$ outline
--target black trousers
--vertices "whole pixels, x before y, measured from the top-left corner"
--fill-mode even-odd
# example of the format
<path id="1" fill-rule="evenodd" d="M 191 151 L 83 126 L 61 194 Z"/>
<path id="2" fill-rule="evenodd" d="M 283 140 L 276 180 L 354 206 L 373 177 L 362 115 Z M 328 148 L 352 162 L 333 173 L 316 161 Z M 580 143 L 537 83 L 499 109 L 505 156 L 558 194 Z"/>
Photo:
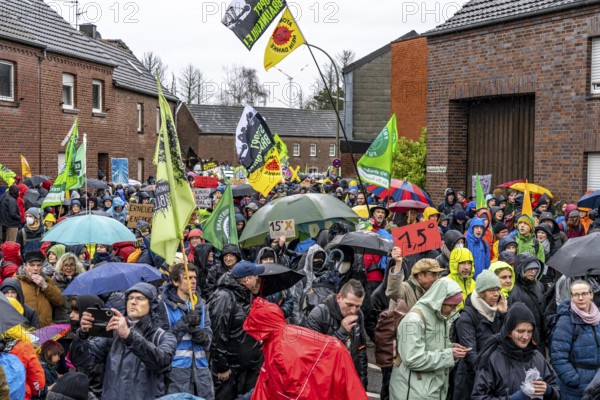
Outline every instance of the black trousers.
<path id="1" fill-rule="evenodd" d="M 230 377 L 227 381 L 218 381 L 216 374 L 213 374 L 213 378 L 215 393 L 215 400 L 236 400 L 237 396 L 244 395 L 251 391 L 255 387 L 260 370 L 260 365 L 256 369 L 246 369 L 232 370 L 232 373 Z"/>

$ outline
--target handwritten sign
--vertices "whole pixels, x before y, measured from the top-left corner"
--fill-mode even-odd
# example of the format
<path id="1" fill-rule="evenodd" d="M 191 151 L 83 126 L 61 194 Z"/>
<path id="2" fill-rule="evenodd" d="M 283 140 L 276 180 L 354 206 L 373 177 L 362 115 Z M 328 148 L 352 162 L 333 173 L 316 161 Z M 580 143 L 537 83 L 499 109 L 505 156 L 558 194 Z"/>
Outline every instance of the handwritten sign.
<path id="1" fill-rule="evenodd" d="M 403 256 L 406 256 L 439 248 L 441 248 L 443 244 L 439 231 L 437 223 L 433 219 L 419 223 L 405 226 L 393 229 L 391 233 L 394 239 L 394 245 L 401 248 Z"/>
<path id="2" fill-rule="evenodd" d="M 154 205 L 152 204 L 139 204 L 133 203 L 129 205 L 129 220 L 127 224 L 128 228 L 135 228 L 138 222 L 142 220 L 148 222 L 151 226 L 153 217 Z"/>
<path id="3" fill-rule="evenodd" d="M 292 218 L 288 220 L 283 220 L 269 221 L 269 229 L 270 237 L 274 239 L 284 236 L 288 239 L 293 239 L 297 237 L 295 222 Z"/>
<path id="4" fill-rule="evenodd" d="M 212 200 L 210 195 L 212 191 L 212 189 L 206 188 L 194 188 L 193 190 L 197 207 L 202 208 L 211 208 L 212 206 Z"/>
<path id="5" fill-rule="evenodd" d="M 194 177 L 194 187 L 201 188 L 215 188 L 218 186 L 219 182 L 218 183 L 218 178 L 214 177 L 198 176 Z"/>

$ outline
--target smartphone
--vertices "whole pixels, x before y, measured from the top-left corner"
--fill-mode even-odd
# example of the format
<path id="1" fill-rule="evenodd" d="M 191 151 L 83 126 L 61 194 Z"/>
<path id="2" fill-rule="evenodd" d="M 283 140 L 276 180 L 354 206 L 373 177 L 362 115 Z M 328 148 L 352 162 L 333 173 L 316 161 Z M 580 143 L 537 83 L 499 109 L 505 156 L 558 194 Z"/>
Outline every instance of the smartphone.
<path id="1" fill-rule="evenodd" d="M 90 313 L 94 319 L 92 327 L 89 332 L 89 336 L 113 337 L 113 331 L 108 331 L 106 330 L 108 323 L 113 316 L 112 310 L 108 308 L 99 308 L 91 307 L 86 309 L 86 312 Z"/>

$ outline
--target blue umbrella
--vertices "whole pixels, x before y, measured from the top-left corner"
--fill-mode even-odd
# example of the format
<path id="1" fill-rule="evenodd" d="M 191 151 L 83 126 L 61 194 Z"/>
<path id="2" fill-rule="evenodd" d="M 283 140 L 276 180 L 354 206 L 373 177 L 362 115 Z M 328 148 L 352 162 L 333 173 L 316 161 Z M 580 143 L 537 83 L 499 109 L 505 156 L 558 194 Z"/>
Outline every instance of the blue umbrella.
<path id="1" fill-rule="evenodd" d="M 84 215 L 66 219 L 62 221 L 45 234 L 42 240 L 70 245 L 81 244 L 85 245 L 90 243 L 111 245 L 118 242 L 131 242 L 136 241 L 134 234 L 124 225 L 112 218 L 98 215 Z"/>
<path id="2" fill-rule="evenodd" d="M 163 279 L 158 269 L 146 264 L 128 263 L 106 263 L 79 275 L 73 280 L 63 292 L 63 295 L 81 295 L 85 294 L 94 295 L 98 295 L 118 291 L 126 290 L 135 284 L 142 282 L 151 282 Z"/>
<path id="3" fill-rule="evenodd" d="M 580 199 L 577 204 L 578 207 L 588 208 L 595 209 L 599 207 L 600 207 L 600 189 L 595 191 L 587 194 L 580 198 Z"/>

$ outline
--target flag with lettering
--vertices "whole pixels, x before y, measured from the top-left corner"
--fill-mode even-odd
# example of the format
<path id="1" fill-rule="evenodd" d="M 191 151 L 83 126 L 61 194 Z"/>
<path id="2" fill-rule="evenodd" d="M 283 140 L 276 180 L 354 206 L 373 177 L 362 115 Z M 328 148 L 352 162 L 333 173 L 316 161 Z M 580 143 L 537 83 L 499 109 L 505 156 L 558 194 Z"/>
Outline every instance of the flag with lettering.
<path id="1" fill-rule="evenodd" d="M 76 175 L 77 179 L 77 183 L 68 189 L 75 189 L 80 188 L 85 186 L 86 182 L 86 156 L 87 140 L 87 136 L 88 135 L 84 134 L 82 143 L 77 150 L 74 159 L 74 171 Z"/>
<path id="2" fill-rule="evenodd" d="M 375 185 L 389 189 L 391 180 L 392 159 L 394 153 L 398 151 L 396 115 L 394 114 L 383 129 L 358 162 L 358 172 L 363 182 Z"/>
<path id="3" fill-rule="evenodd" d="M 255 172 L 264 165 L 266 156 L 273 147 L 274 143 L 273 136 L 265 121 L 262 117 L 255 109 L 250 106 L 245 106 L 244 110 L 237 127 L 236 132 L 236 149 L 240 164 L 244 166 L 249 173 Z"/>
<path id="4" fill-rule="evenodd" d="M 242 42 L 249 51 L 275 19 L 280 12 L 286 7 L 286 0 L 233 0 L 228 6 L 222 19 L 222 23 L 233 32 Z"/>
<path id="5" fill-rule="evenodd" d="M 238 242 L 234 205 L 231 188 L 231 184 L 228 184 L 224 192 L 222 197 L 208 219 L 203 225 L 204 228 L 202 236 L 212 245 L 219 250 L 223 249 L 224 245 L 229 244 L 237 244 Z"/>
<path id="6" fill-rule="evenodd" d="M 276 65 L 300 46 L 306 43 L 303 35 L 289 9 L 290 8 L 286 8 L 269 41 L 266 48 L 264 58 L 264 66 L 267 71 Z"/>
<path id="7" fill-rule="evenodd" d="M 79 180 L 78 175 L 75 169 L 75 157 L 77 149 L 78 133 L 78 119 L 75 119 L 73 125 L 61 145 L 66 146 L 65 153 L 65 162 L 59 174 L 50 189 L 42 205 L 42 209 L 48 206 L 53 206 L 62 204 L 64 200 L 68 197 L 67 191 L 73 188 L 82 187 L 78 186 Z"/>
<path id="8" fill-rule="evenodd" d="M 250 185 L 258 192 L 262 194 L 266 197 L 268 196 L 270 192 L 277 184 L 282 183 L 282 174 L 280 162 L 280 157 L 277 148 L 273 148 L 266 157 L 266 162 L 261 168 L 254 172 L 249 174 L 247 180 Z"/>

